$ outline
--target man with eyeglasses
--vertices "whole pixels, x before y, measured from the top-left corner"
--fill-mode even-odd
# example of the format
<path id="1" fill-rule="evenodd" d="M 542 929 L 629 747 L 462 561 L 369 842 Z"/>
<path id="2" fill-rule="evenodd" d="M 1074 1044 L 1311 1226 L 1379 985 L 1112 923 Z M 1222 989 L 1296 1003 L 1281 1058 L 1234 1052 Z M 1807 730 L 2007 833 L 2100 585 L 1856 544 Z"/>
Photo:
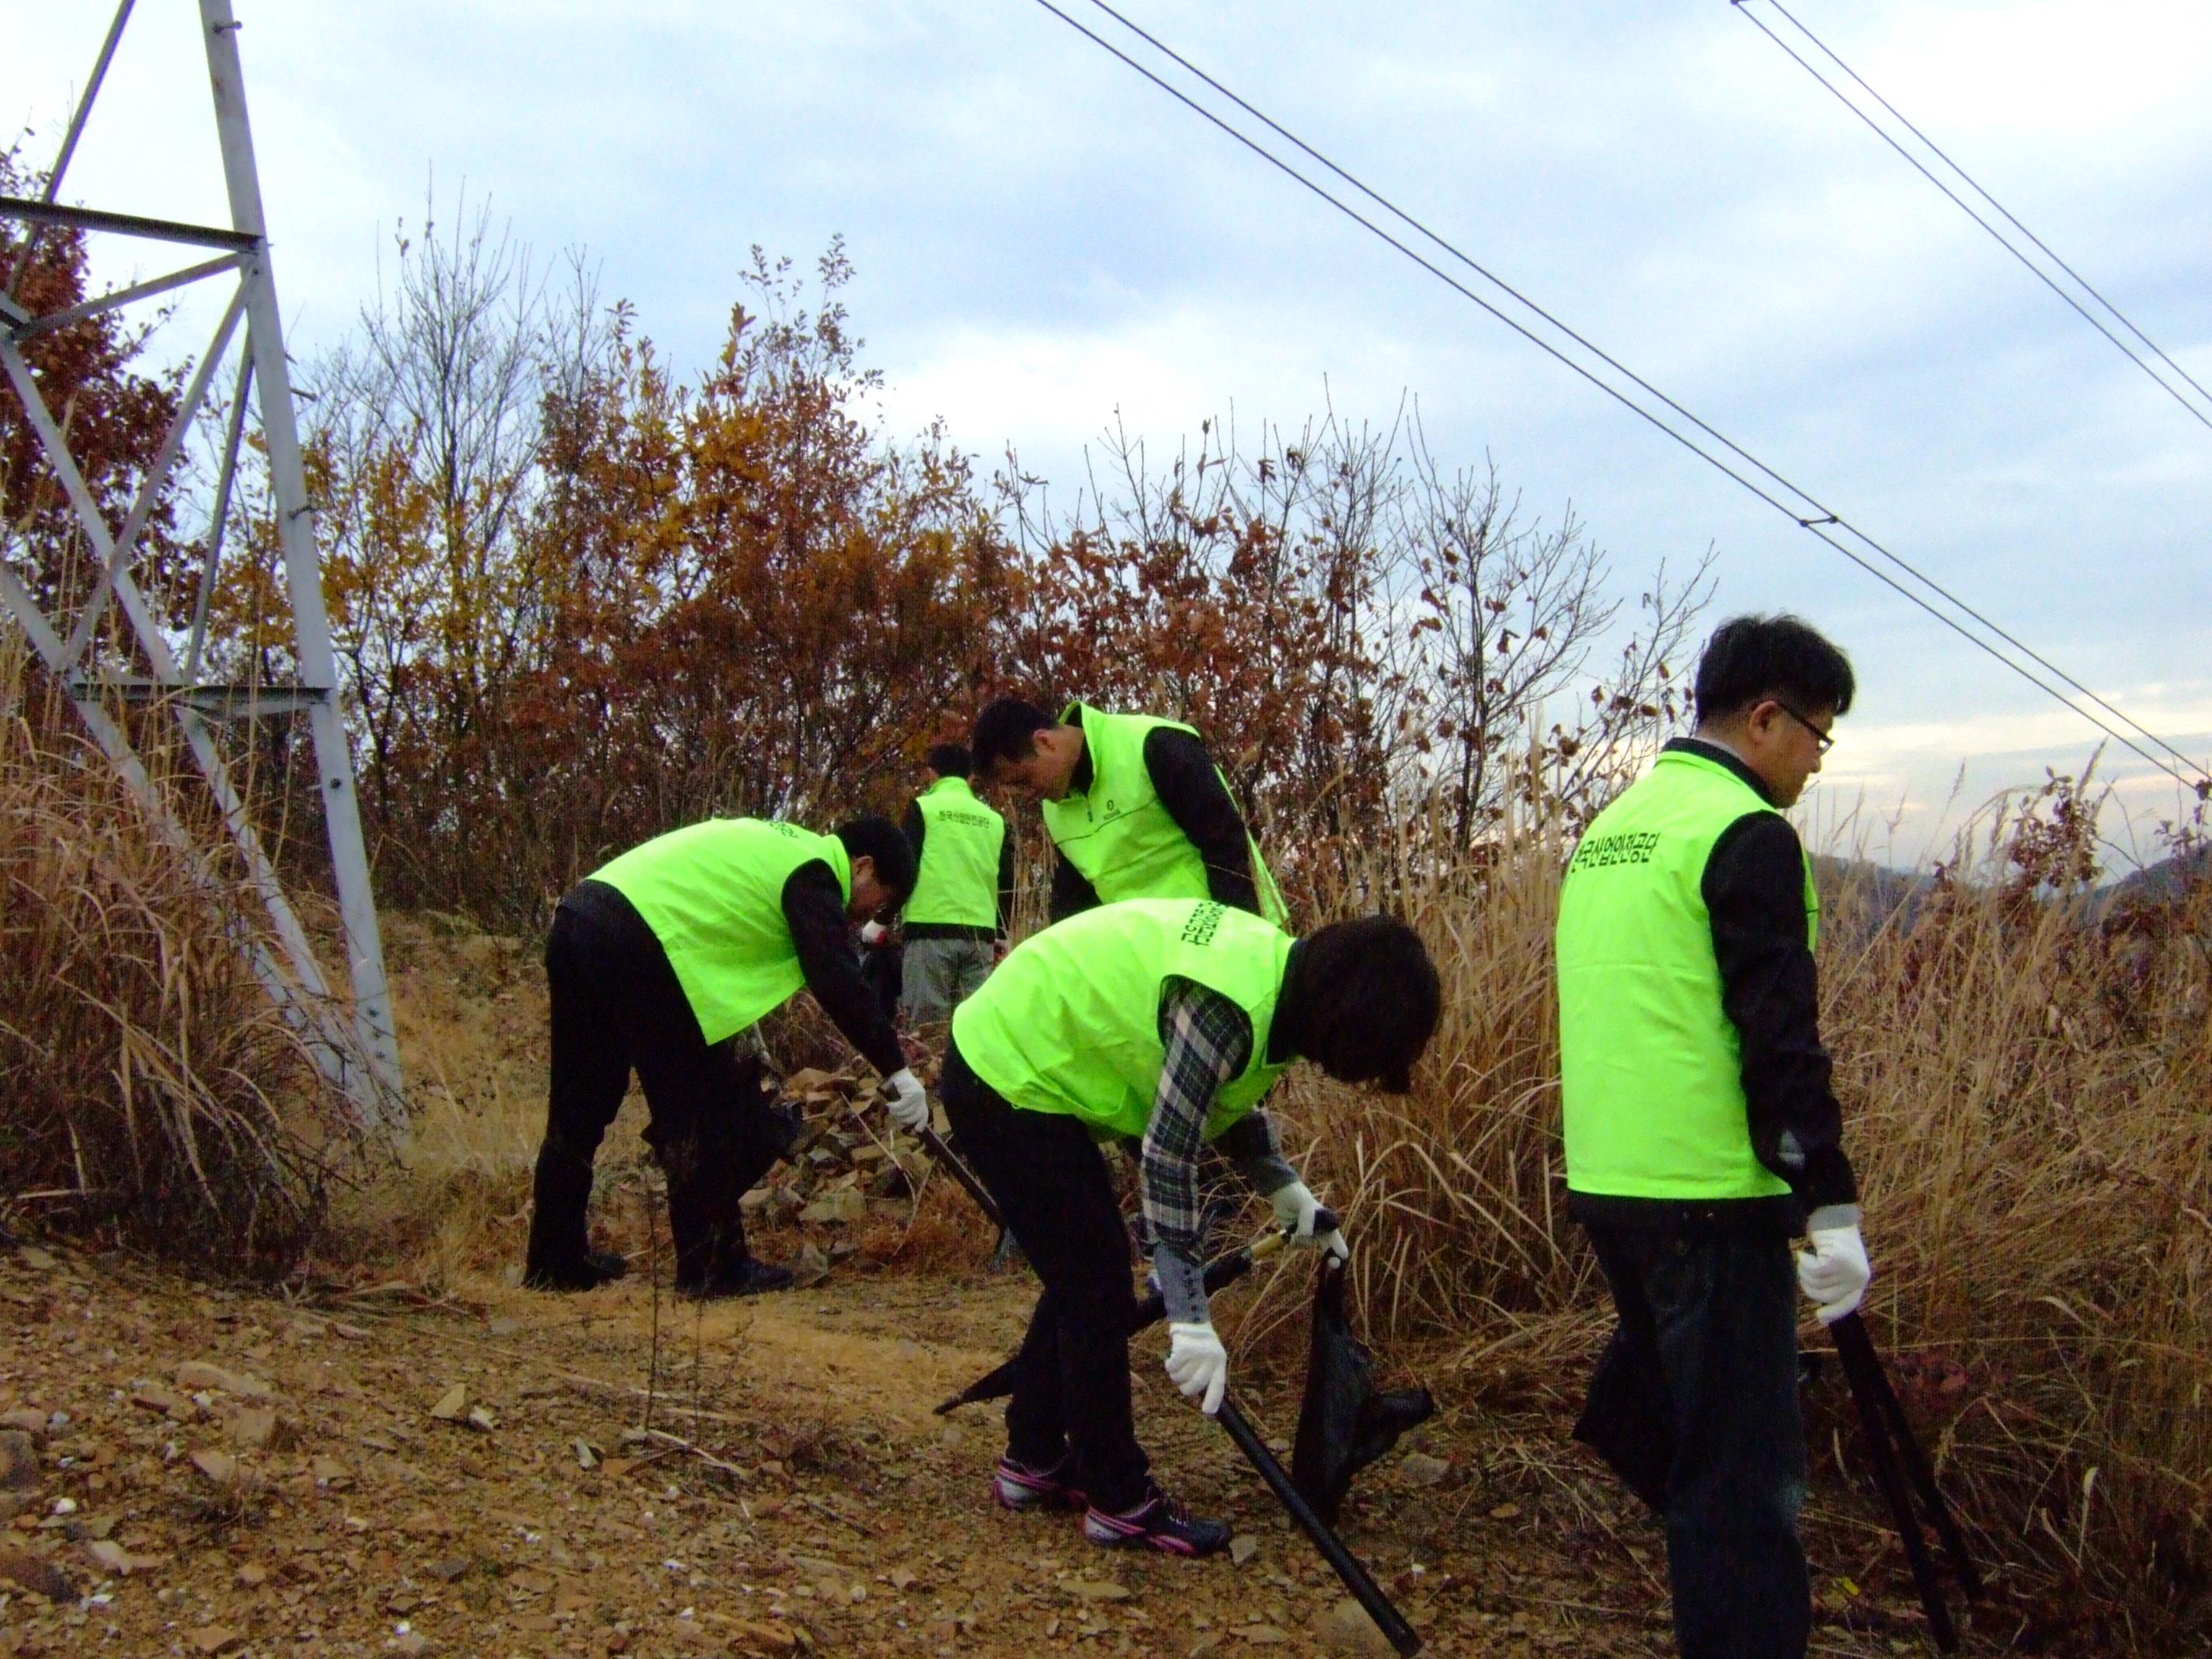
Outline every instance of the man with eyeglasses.
<path id="1" fill-rule="evenodd" d="M 1807 1473 L 1798 1391 L 1796 1291 L 1801 1287 L 1826 1324 L 1856 1309 L 1870 1277 L 1828 1056 L 1820 1042 L 1814 954 L 1819 904 L 1809 860 L 1783 811 L 1797 802 L 1854 697 L 1855 677 L 1844 653 L 1796 617 L 1745 616 L 1724 623 L 1709 641 L 1696 677 L 1696 731 L 1666 745 L 1650 772 L 1595 819 L 1572 856 L 1563 884 L 1557 942 L 1565 1139 L 1571 1213 L 1588 1231 L 1620 1315 L 1577 1430 L 1665 1520 L 1678 1650 L 1690 1659 L 1799 1659 L 1809 1636 L 1810 1588 L 1796 1522 Z M 1790 1241 L 1802 1232 L 1810 1243 L 1793 1263 Z"/>

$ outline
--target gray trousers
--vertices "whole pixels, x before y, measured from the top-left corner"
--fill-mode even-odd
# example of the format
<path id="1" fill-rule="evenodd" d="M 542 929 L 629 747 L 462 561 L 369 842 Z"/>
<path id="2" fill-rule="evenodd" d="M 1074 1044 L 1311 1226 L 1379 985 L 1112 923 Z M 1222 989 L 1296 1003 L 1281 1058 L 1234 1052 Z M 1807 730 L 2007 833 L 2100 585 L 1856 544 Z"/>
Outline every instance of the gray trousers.
<path id="1" fill-rule="evenodd" d="M 902 1002 L 908 1019 L 918 1025 L 948 1021 L 954 1007 L 981 986 L 993 968 L 994 945 L 988 941 L 958 939 L 908 939 L 903 946 Z"/>

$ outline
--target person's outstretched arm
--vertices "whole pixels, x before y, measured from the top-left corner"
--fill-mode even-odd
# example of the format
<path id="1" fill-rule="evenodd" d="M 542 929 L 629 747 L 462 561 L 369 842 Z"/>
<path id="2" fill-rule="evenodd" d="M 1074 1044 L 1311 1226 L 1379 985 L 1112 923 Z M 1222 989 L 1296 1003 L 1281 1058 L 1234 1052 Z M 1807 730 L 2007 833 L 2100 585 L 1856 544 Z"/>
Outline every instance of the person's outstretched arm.
<path id="1" fill-rule="evenodd" d="M 781 904 L 804 973 L 806 987 L 840 1032 L 886 1079 L 905 1068 L 907 1063 L 898 1039 L 876 995 L 863 980 L 849 930 L 844 896 L 836 877 L 826 860 L 814 860 L 803 865 L 786 879 Z"/>

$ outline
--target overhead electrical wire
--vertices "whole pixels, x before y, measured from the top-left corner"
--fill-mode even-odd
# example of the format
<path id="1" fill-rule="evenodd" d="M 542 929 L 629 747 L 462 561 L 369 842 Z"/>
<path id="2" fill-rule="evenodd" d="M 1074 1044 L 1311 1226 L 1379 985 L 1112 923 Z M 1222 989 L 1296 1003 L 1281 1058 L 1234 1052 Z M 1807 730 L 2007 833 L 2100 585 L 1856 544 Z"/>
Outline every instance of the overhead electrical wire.
<path id="1" fill-rule="evenodd" d="M 2022 222 L 1778 0 L 1765 2 L 1927 149 L 1939 163 L 2043 255 L 2196 396 L 2193 399 L 2112 329 L 2101 319 L 1888 130 L 1759 17 L 1746 0 L 1730 0 L 1731 5 L 2057 295 L 2203 425 L 2212 428 L 2212 395 L 2085 278 Z"/>
<path id="2" fill-rule="evenodd" d="M 1710 449 L 1607 377 L 1465 283 L 1253 137 L 1049 0 L 1036 3 L 1211 124 L 1791 520 L 1980 650 L 2082 718 L 2148 763 L 2192 790 L 2208 787 L 2206 769 L 2120 710 L 1615 359 L 1104 1 L 1090 0 L 1093 6 L 1403 224 L 1712 441 Z M 1843 541 L 1830 530 L 1844 534 L 2112 718 L 2109 722 Z M 1741 470 L 1715 450 L 1723 450 L 1743 463 Z"/>

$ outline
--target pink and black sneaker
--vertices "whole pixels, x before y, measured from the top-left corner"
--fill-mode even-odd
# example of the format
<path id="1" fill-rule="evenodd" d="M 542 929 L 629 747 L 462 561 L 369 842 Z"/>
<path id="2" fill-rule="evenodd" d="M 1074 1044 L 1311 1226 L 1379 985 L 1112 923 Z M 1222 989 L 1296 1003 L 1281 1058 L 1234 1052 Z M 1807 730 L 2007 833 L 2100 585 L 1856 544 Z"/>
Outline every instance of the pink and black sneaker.
<path id="1" fill-rule="evenodd" d="M 1231 1542 L 1231 1528 L 1221 1522 L 1194 1516 L 1187 1508 L 1156 1489 L 1137 1507 L 1115 1514 L 1089 1508 L 1084 1523 L 1085 1534 L 1092 1542 L 1109 1547 L 1151 1547 L 1179 1556 L 1204 1557 L 1221 1551 Z"/>
<path id="2" fill-rule="evenodd" d="M 997 1465 L 993 1480 L 994 1497 L 1002 1506 L 1012 1510 L 1079 1510 L 1087 1507 L 1086 1495 L 1069 1481 L 1073 1465 L 1072 1453 L 1049 1469 L 1037 1469 L 1003 1455 Z"/>

